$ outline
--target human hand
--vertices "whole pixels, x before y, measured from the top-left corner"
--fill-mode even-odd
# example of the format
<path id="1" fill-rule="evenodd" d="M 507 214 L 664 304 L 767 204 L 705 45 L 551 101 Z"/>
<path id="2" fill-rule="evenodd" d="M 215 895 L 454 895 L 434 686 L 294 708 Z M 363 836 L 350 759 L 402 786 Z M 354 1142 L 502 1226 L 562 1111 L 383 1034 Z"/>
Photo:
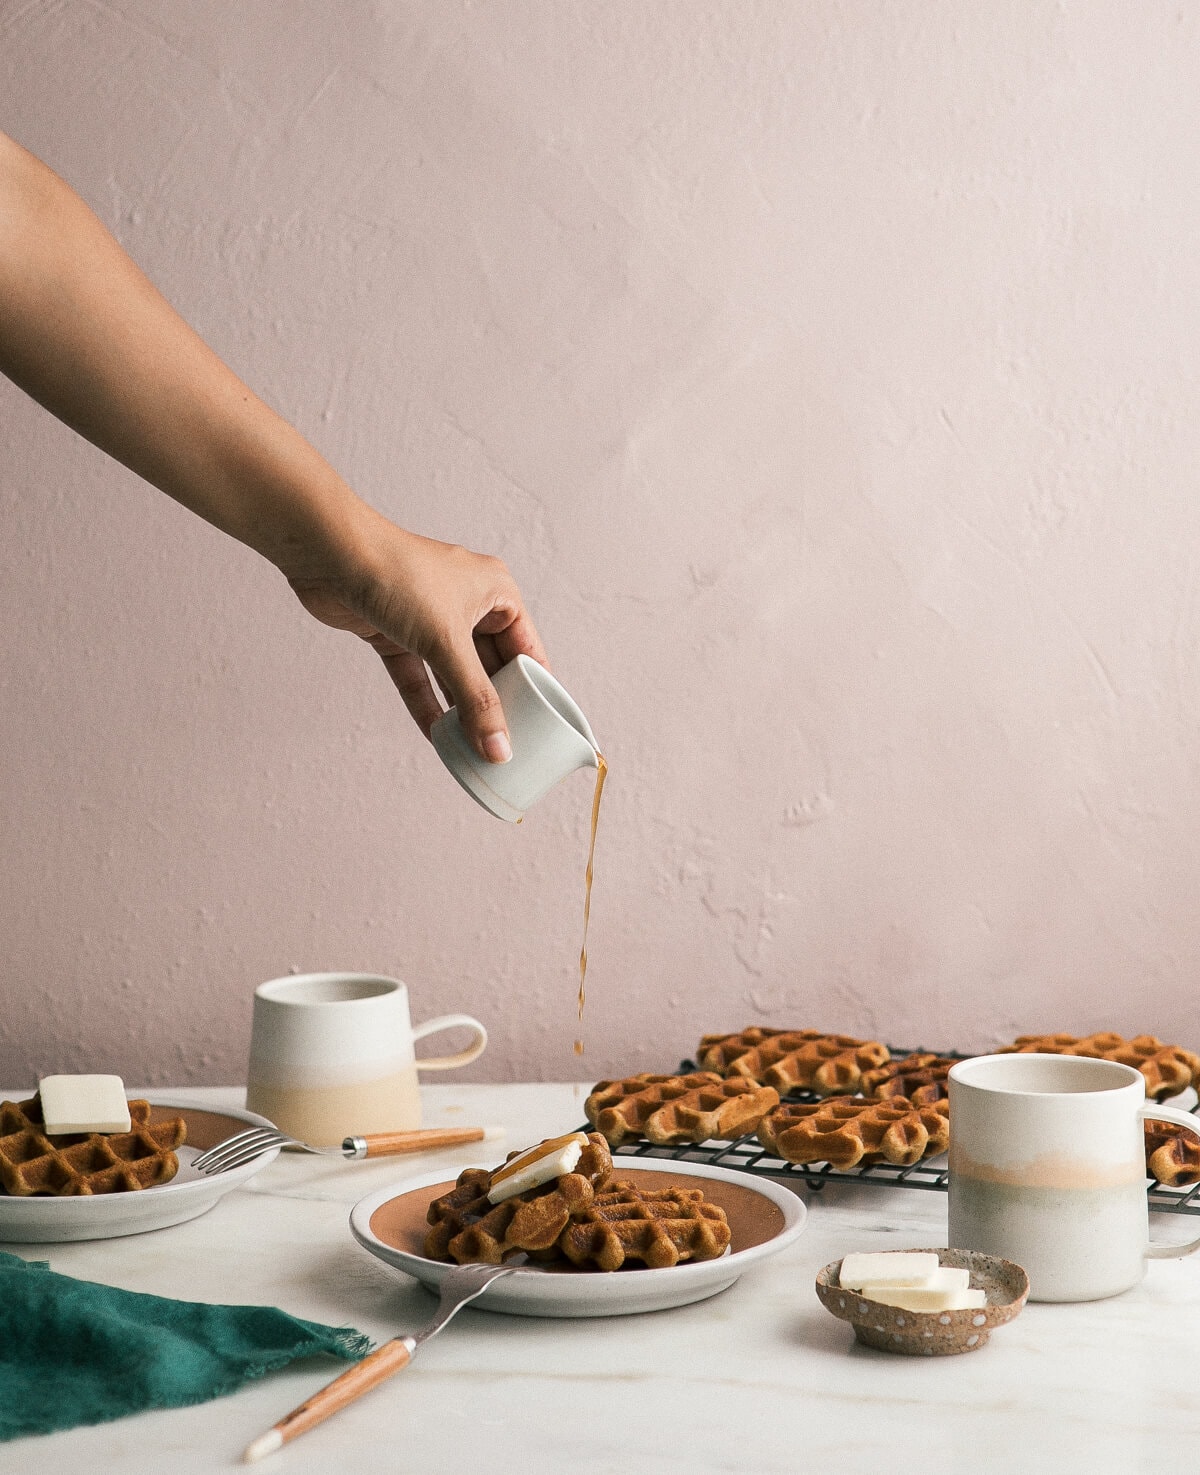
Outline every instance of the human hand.
<path id="1" fill-rule="evenodd" d="M 430 679 L 430 670 L 447 701 L 456 706 L 467 739 L 487 761 L 505 762 L 511 755 L 503 710 L 489 676 L 521 652 L 548 666 L 542 643 L 513 578 L 501 560 L 405 531 L 376 513 L 356 564 L 347 571 L 289 576 L 289 583 L 308 612 L 325 624 L 355 634 L 376 648 L 410 713 L 426 736 L 443 709 Z"/>
<path id="2" fill-rule="evenodd" d="M 448 700 L 457 705 L 467 738 L 485 758 L 502 763 L 510 755 L 504 714 L 488 675 L 522 652 L 545 665 L 545 652 L 518 588 L 501 561 L 404 531 L 364 504 L 303 437 L 258 399 L 175 313 L 76 194 L 33 156 L 0 133 L 0 369 L 59 418 L 185 506 L 278 565 L 309 612 L 328 625 L 354 632 L 376 648 L 414 719 L 426 735 L 442 710 L 426 665 Z"/>

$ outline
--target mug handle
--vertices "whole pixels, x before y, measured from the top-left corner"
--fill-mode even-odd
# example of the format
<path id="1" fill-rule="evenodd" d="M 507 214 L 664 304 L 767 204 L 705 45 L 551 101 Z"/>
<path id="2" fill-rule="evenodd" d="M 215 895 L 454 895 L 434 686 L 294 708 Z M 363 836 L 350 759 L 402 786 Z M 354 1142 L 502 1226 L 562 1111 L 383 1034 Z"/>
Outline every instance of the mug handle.
<path id="1" fill-rule="evenodd" d="M 1141 1120 L 1162 1120 L 1183 1126 L 1194 1135 L 1200 1136 L 1200 1119 L 1190 1112 L 1177 1108 L 1147 1103 L 1139 1112 Z M 1170 1243 L 1150 1244 L 1144 1252 L 1147 1258 L 1179 1258 L 1200 1249 L 1200 1237 L 1191 1241 L 1177 1244 Z"/>
<path id="2" fill-rule="evenodd" d="M 428 1020 L 413 1029 L 413 1043 L 431 1034 L 455 1027 L 471 1028 L 476 1034 L 475 1040 L 460 1052 L 447 1056 L 419 1058 L 415 1062 L 418 1070 L 447 1070 L 468 1064 L 480 1056 L 488 1043 L 487 1031 L 479 1021 L 465 1014 L 448 1014 Z"/>

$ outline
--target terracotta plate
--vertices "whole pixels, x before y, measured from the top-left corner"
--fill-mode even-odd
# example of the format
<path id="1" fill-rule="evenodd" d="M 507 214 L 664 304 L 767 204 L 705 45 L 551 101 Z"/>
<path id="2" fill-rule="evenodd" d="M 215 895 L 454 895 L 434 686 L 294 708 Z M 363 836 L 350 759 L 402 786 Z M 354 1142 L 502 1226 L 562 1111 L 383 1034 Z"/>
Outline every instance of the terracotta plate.
<path id="1" fill-rule="evenodd" d="M 476 1303 L 486 1309 L 521 1315 L 565 1317 L 608 1316 L 658 1310 L 702 1300 L 730 1286 L 747 1267 L 784 1249 L 804 1230 L 806 1205 L 790 1190 L 765 1179 L 748 1180 L 745 1174 L 700 1164 L 676 1163 L 668 1171 L 621 1159 L 616 1165 L 616 1177 L 630 1176 L 648 1188 L 666 1187 L 683 1179 L 703 1178 L 706 1197 L 725 1210 L 732 1232 L 731 1249 L 720 1258 L 662 1269 L 633 1268 L 612 1273 L 566 1269 L 522 1268 L 490 1285 Z M 428 1203 L 455 1185 L 442 1171 L 383 1189 L 359 1202 L 351 1214 L 351 1231 L 358 1242 L 384 1262 L 435 1290 L 451 1266 L 425 1258 L 423 1248 Z"/>
<path id="2" fill-rule="evenodd" d="M 144 1091 L 137 1098 L 151 1101 L 152 1119 L 182 1115 L 187 1125 L 186 1143 L 176 1152 L 181 1164 L 177 1175 L 168 1183 L 136 1191 L 78 1197 L 10 1196 L 0 1189 L 0 1243 L 49 1243 L 118 1237 L 158 1229 L 186 1221 L 208 1211 L 226 1192 L 251 1178 L 277 1157 L 277 1147 L 239 1168 L 207 1177 L 190 1170 L 190 1161 L 202 1151 L 250 1125 L 271 1125 L 265 1118 L 231 1107 L 213 1111 L 174 1101 L 167 1095 Z"/>

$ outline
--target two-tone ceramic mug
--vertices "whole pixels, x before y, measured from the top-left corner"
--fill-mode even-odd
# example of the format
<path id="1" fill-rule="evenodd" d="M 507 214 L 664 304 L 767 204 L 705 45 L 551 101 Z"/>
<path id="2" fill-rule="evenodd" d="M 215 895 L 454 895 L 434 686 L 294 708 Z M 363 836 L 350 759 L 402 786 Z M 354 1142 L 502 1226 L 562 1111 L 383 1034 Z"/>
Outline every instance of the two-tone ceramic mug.
<path id="1" fill-rule="evenodd" d="M 352 973 L 320 973 L 286 976 L 260 985 L 255 991 L 246 1108 L 269 1119 L 282 1130 L 314 1146 L 338 1145 L 348 1136 L 417 1129 L 422 1122 L 417 1070 L 445 1070 L 469 1064 L 483 1052 L 487 1043 L 487 1029 L 477 1020 L 465 1014 L 443 1015 L 412 1026 L 406 984 L 384 976 Z M 414 1043 L 438 1031 L 460 1027 L 472 1029 L 475 1039 L 454 1055 L 416 1059 Z"/>
<path id="2" fill-rule="evenodd" d="M 1200 1248 L 1200 1239 L 1180 1244 L 1150 1244 L 1143 1122 L 1148 1119 L 1177 1123 L 1200 1136 L 1200 1121 L 1189 1112 L 1145 1100 L 1145 1079 L 1136 1068 L 1115 1062 L 1075 1056 L 1009 1053 L 968 1059 L 950 1069 L 949 1244 L 997 1255 L 1024 1266 L 1030 1280 L 1030 1300 L 1079 1301 L 1113 1296 L 1140 1282 L 1148 1258 L 1177 1258 Z"/>
<path id="3" fill-rule="evenodd" d="M 518 822 L 539 799 L 566 776 L 582 767 L 598 768 L 599 752 L 594 735 L 578 705 L 548 671 L 527 655 L 519 655 L 490 678 L 501 701 L 513 755 L 507 763 L 493 764 L 480 757 L 468 742 L 454 706 L 434 722 L 431 732 L 432 743 L 448 770 L 468 793 L 491 814 L 510 822 Z"/>

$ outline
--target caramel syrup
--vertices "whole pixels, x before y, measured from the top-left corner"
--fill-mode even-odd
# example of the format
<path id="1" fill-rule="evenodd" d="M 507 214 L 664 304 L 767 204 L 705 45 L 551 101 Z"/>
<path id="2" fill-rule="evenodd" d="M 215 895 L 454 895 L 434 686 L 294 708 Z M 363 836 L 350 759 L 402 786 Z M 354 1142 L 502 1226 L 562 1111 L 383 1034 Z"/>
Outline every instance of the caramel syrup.
<path id="1" fill-rule="evenodd" d="M 489 1181 L 489 1186 L 495 1186 L 505 1181 L 518 1171 L 543 1158 L 557 1153 L 573 1141 L 586 1146 L 587 1140 L 585 1133 L 574 1132 L 540 1142 L 534 1147 L 521 1152 L 492 1174 Z"/>
<path id="2" fill-rule="evenodd" d="M 597 751 L 597 774 L 592 807 L 590 840 L 585 879 L 585 893 L 583 935 L 579 964 L 578 1017 L 581 1024 L 585 1005 L 585 986 L 587 970 L 587 944 L 593 877 L 595 848 L 602 792 L 608 770 L 607 764 L 602 754 Z M 583 1038 L 577 1038 L 574 1043 L 575 1056 L 581 1056 L 584 1052 Z"/>

